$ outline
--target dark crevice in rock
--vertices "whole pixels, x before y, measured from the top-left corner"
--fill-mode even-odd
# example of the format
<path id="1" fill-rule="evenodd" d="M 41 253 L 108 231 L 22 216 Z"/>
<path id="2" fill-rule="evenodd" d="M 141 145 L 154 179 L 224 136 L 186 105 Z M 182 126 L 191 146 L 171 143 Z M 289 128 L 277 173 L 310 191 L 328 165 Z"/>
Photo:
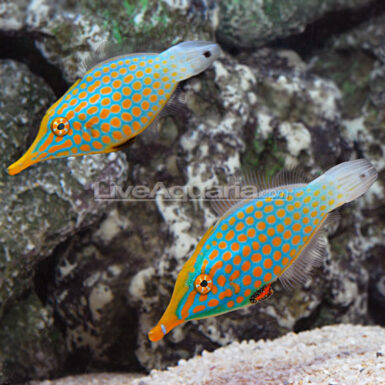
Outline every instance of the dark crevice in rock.
<path id="1" fill-rule="evenodd" d="M 370 20 L 371 19 L 385 13 L 385 2 L 382 0 L 376 0 L 364 7 L 357 9 L 352 9 L 336 11 L 328 13 L 325 16 L 306 26 L 304 32 L 292 35 L 288 37 L 276 40 L 267 45 L 272 48 L 289 49 L 297 52 L 305 60 L 313 56 L 315 51 L 322 49 L 328 43 L 330 38 L 347 32 Z"/>
<path id="2" fill-rule="evenodd" d="M 82 321 L 79 317 L 82 311 L 86 310 L 87 306 L 75 301 L 77 296 L 87 298 L 88 293 L 83 282 L 88 277 L 86 273 L 95 268 L 97 272 L 98 261 L 92 262 L 92 266 L 84 262 L 79 262 L 77 257 L 79 244 L 90 242 L 90 227 L 58 245 L 49 257 L 40 262 L 36 267 L 34 281 L 35 291 L 41 300 L 48 306 L 52 306 L 55 329 L 59 331 L 64 338 L 74 325 L 83 322 L 91 329 L 93 325 L 92 316 L 86 312 Z M 57 378 L 72 375 L 103 371 L 118 372 L 122 371 L 127 372 L 145 373 L 145 369 L 139 362 L 135 354 L 137 346 L 137 339 L 139 318 L 136 309 L 126 305 L 125 290 L 114 289 L 114 299 L 122 305 L 112 320 L 112 325 L 118 325 L 118 330 L 112 330 L 109 336 L 108 327 L 102 328 L 96 324 L 94 337 L 98 340 L 98 350 L 104 343 L 103 358 L 98 357 L 89 345 L 82 347 L 81 341 L 83 337 L 79 335 L 78 346 L 71 341 L 71 348 L 67 350 L 65 357 L 62 357 L 62 364 L 55 372 L 53 377 Z M 64 278 L 61 274 L 60 269 L 64 260 L 71 264 L 78 264 L 73 273 Z M 60 298 L 64 291 L 68 292 L 65 296 L 68 300 L 68 306 Z M 67 308 L 67 313 L 63 313 L 63 307 Z M 75 292 L 75 298 L 70 298 Z M 106 316 L 103 320 L 110 320 Z M 104 334 L 99 334 L 101 329 Z M 108 357 L 108 363 L 104 360 Z"/>
<path id="3" fill-rule="evenodd" d="M 65 80 L 60 70 L 55 66 L 49 63 L 35 46 L 35 42 L 37 37 L 30 33 L 26 32 L 11 33 L 3 31 L 0 31 L 0 59 L 11 59 L 26 64 L 33 73 L 43 78 L 50 86 L 57 97 L 62 96 L 69 86 Z"/>
<path id="4" fill-rule="evenodd" d="M 301 318 L 296 321 L 293 327 L 293 332 L 297 333 L 310 330 L 314 328 L 314 326 L 319 318 L 323 305 L 322 301 L 310 314 L 306 317 Z"/>
<path id="5" fill-rule="evenodd" d="M 385 264 L 383 261 L 383 257 L 385 254 L 385 245 L 378 244 L 371 249 L 369 255 L 367 262 L 367 267 L 370 274 L 368 288 L 368 313 L 372 321 L 376 324 L 381 326 L 385 326 L 385 313 L 384 309 L 385 297 L 384 293 L 385 283 L 384 273 L 385 271 Z M 380 216 L 379 221 L 384 219 Z"/>
<path id="6" fill-rule="evenodd" d="M 72 243 L 70 239 L 58 245 L 54 250 L 51 255 L 38 263 L 35 269 L 34 281 L 34 285 L 35 291 L 38 296 L 43 303 L 47 304 L 49 297 L 50 293 L 52 292 L 55 285 L 55 270 L 59 261 L 59 256 L 64 250 L 68 249 L 69 245 Z"/>

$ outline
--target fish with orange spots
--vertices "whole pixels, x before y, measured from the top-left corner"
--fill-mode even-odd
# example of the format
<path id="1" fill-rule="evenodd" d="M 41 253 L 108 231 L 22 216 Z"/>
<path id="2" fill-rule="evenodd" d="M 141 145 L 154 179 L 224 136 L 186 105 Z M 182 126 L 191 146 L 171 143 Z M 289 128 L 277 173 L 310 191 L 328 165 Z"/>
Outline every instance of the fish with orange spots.
<path id="1" fill-rule="evenodd" d="M 117 151 L 134 140 L 136 136 L 156 123 L 157 119 L 165 113 L 174 100 L 173 96 L 179 82 L 194 76 L 207 69 L 219 55 L 219 46 L 214 43 L 202 41 L 191 41 L 178 44 L 159 54 L 145 53 L 117 56 L 101 62 L 88 71 L 83 78 L 78 80 L 59 100 L 48 109 L 42 120 L 38 134 L 33 143 L 23 156 L 8 168 L 9 174 L 14 175 L 36 163 L 50 159 Z"/>
<path id="2" fill-rule="evenodd" d="M 213 206 L 219 216 L 215 225 L 209 229 L 198 244 L 195 250 L 178 275 L 170 302 L 159 322 L 149 333 L 149 340 L 158 341 L 178 325 L 188 321 L 214 316 L 248 306 L 269 297 L 273 293 L 271 286 L 278 278 L 285 287 L 306 281 L 312 269 L 321 263 L 326 243 L 324 228 L 332 216 L 331 212 L 340 206 L 357 198 L 366 192 L 377 178 L 377 172 L 368 160 L 362 159 L 340 163 L 309 183 L 303 183 L 289 173 L 281 173 L 268 186 L 258 186 L 258 192 L 251 193 L 241 200 L 216 201 Z"/>

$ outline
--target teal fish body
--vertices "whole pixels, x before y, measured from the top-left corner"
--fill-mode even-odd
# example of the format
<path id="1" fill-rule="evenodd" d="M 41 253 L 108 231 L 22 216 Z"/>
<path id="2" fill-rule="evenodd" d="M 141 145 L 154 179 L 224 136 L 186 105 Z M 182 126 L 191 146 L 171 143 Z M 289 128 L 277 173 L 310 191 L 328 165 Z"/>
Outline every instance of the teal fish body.
<path id="1" fill-rule="evenodd" d="M 251 196 L 225 211 L 218 209 L 219 220 L 205 235 L 179 274 L 170 303 L 159 323 L 148 335 L 153 342 L 159 340 L 176 325 L 186 321 L 208 317 L 228 312 L 257 302 L 272 293 L 270 285 L 278 279 L 286 286 L 305 282 L 311 270 L 322 262 L 325 240 L 322 230 L 329 217 L 331 211 L 363 194 L 376 179 L 376 172 L 371 164 L 365 160 L 358 160 L 339 164 L 310 183 L 278 186 L 260 191 L 256 196 Z"/>
<path id="2" fill-rule="evenodd" d="M 154 122 L 171 99 L 178 83 L 205 70 L 219 56 L 219 48 L 215 43 L 194 41 L 181 43 L 159 54 L 138 54 L 118 56 L 97 64 L 70 88 L 62 98 L 49 108 L 43 119 L 36 139 L 24 155 L 7 170 L 12 176 L 35 163 L 50 159 L 116 151 L 131 141 Z"/>

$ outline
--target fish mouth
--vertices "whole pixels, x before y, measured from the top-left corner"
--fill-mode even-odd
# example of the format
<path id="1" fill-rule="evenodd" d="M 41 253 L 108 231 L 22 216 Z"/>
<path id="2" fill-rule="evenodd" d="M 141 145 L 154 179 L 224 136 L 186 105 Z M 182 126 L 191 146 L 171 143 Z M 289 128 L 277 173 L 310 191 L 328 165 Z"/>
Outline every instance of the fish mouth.
<path id="1" fill-rule="evenodd" d="M 181 320 L 174 314 L 170 314 L 170 315 L 166 312 L 162 317 L 158 324 L 148 333 L 148 337 L 152 342 L 156 342 L 160 340 L 168 333 L 177 326 L 185 322 L 183 321 L 185 320 Z"/>
<path id="2" fill-rule="evenodd" d="M 25 169 L 38 162 L 40 161 L 38 160 L 34 160 L 33 161 L 31 152 L 32 154 L 31 148 L 27 150 L 27 151 L 21 158 L 12 164 L 8 167 L 8 171 L 9 175 L 15 175 L 19 173 Z"/>
<path id="3" fill-rule="evenodd" d="M 36 150 L 47 132 L 47 124 L 49 117 L 47 112 L 42 120 L 38 133 L 34 140 L 22 157 L 18 160 L 9 166 L 7 170 L 8 170 L 9 175 L 15 175 L 34 164 L 40 162 L 44 159 L 41 155 L 37 156 Z"/>

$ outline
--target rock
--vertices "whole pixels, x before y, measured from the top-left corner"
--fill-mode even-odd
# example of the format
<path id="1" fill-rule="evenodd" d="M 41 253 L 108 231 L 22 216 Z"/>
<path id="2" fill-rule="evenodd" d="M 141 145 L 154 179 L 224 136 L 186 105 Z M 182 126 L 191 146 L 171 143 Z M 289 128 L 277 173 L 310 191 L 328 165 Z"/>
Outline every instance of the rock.
<path id="1" fill-rule="evenodd" d="M 113 370 L 141 370 L 132 347 L 136 345 L 137 319 L 135 308 L 127 306 L 126 295 L 126 283 L 141 264 L 140 258 L 124 253 L 120 253 L 118 248 L 115 253 L 110 246 L 107 253 L 100 244 L 95 245 L 90 238 L 90 234 L 84 232 L 79 236 L 74 236 L 56 255 L 59 260 L 52 273 L 55 278 L 49 283 L 48 296 L 49 302 L 53 304 L 57 320 L 64 332 L 67 349 L 68 359 L 80 372 L 91 369 L 102 369 L 106 365 Z"/>
<path id="2" fill-rule="evenodd" d="M 2 343 L 0 351 L 0 363 L 2 370 L 0 376 L 0 383 L 19 383 L 29 378 L 48 378 L 60 371 L 64 364 L 66 353 L 63 336 L 54 324 L 54 319 L 52 307 L 45 306 L 35 293 L 31 293 L 18 300 L 1 319 L 1 323 L 0 336 Z"/>
<path id="3" fill-rule="evenodd" d="M 107 8 L 103 1 L 83 0 L 76 2 L 72 0 L 67 0 L 60 2 L 53 0 L 22 0 L 18 6 L 7 0 L 5 4 L 0 7 L 0 28 L 8 32 L 19 32 L 22 28 L 27 29 L 29 34 L 36 36 L 36 44 L 43 56 L 62 70 L 65 78 L 70 82 L 74 82 L 77 77 L 83 76 L 85 63 L 96 51 L 103 52 L 102 46 L 106 46 L 106 56 L 111 51 L 117 54 L 136 52 L 159 52 L 180 41 L 193 39 L 210 40 L 215 27 L 215 5 L 213 0 L 198 3 L 192 0 L 184 1 L 160 1 L 154 6 L 147 2 L 132 2 L 116 0 L 110 1 Z M 187 22 L 190 28 L 185 28 Z"/>
<path id="4" fill-rule="evenodd" d="M 188 360 L 180 360 L 177 366 L 164 371 L 153 370 L 149 376 L 132 380 L 131 375 L 115 377 L 107 377 L 110 385 L 139 385 L 224 384 L 254 384 L 258 383 L 269 384 L 326 384 L 347 383 L 353 385 L 357 385 L 373 383 L 379 384 L 385 379 L 384 344 L 385 332 L 383 328 L 372 326 L 355 326 L 347 324 L 343 325 L 329 326 L 297 334 L 291 333 L 274 340 L 269 340 L 234 342 L 211 353 L 205 351 L 201 355 Z M 47 381 L 34 385 L 81 385 L 85 383 L 82 377 Z M 102 375 L 103 381 L 99 380 L 99 375 L 90 376 L 86 379 L 96 385 L 104 383 L 106 375 Z"/>
<path id="5" fill-rule="evenodd" d="M 37 382 L 33 381 L 28 384 L 31 385 L 91 385 L 89 384 L 96 385 L 122 385 L 120 384 L 130 385 L 134 379 L 139 378 L 144 376 L 137 374 L 122 374 L 104 373 L 99 374 L 90 374 L 79 376 L 72 376 L 53 381 L 48 380 L 41 382 Z"/>
<path id="6" fill-rule="evenodd" d="M 353 9 L 370 4 L 371 0 L 315 0 L 307 1 L 306 4 L 297 1 L 275 0 L 256 1 L 252 0 L 241 1 L 235 0 L 219 1 L 219 25 L 217 31 L 218 40 L 227 45 L 243 49 L 247 49 L 259 47 L 278 38 L 286 37 L 301 32 L 305 29 L 306 25 L 323 16 L 329 12 L 344 9 Z"/>
<path id="7" fill-rule="evenodd" d="M 362 50 L 371 51 L 383 63 L 385 63 L 385 15 L 381 15 L 348 32 L 339 37 L 333 42 L 333 46 L 335 49 L 346 50 Z"/>
<path id="8" fill-rule="evenodd" d="M 24 65 L 4 59 L 0 64 L 0 77 L 3 91 L 0 103 L 0 142 L 2 166 L 0 172 L 0 200 L 2 207 L 0 218 L 0 242 L 2 246 L 0 250 L 0 316 L 9 317 L 9 304 L 32 289 L 35 269 L 39 261 L 52 254 L 55 247 L 77 231 L 88 226 L 101 217 L 109 202 L 94 201 L 90 182 L 105 180 L 107 176 L 119 184 L 127 176 L 127 164 L 123 154 L 52 161 L 30 168 L 18 176 L 9 176 L 6 170 L 7 166 L 21 156 L 26 149 L 46 109 L 54 100 L 51 92 L 42 80 L 31 73 Z M 13 351 L 6 344 L 0 347 L 1 364 L 6 365 L 10 362 L 28 369 L 36 368 L 35 374 L 39 372 L 38 366 L 39 355 L 35 348 L 35 341 L 31 345 L 28 354 L 29 361 Z M 31 319 L 27 330 L 20 326 L 17 340 L 27 344 L 34 325 L 36 329 L 35 337 L 41 322 L 46 322 L 44 318 L 37 320 L 39 312 L 52 314 L 52 308 L 40 309 L 34 304 L 35 314 Z M 27 300 L 24 311 L 29 313 L 30 305 Z M 52 347 L 46 348 L 55 350 L 55 339 L 51 339 Z M 42 336 L 41 344 L 48 339 L 49 332 L 46 337 Z M 53 363 L 59 357 L 52 357 Z M 19 310 L 19 314 L 23 314 L 23 310 Z M 33 320 L 38 323 L 32 325 Z M 7 326 L 2 322 L 3 328 Z M 20 332 L 24 330 L 25 335 Z"/>
<path id="9" fill-rule="evenodd" d="M 10 0 L 4 0 L 0 6 L 0 30 L 6 32 L 11 31 L 15 32 L 21 30 L 25 25 L 25 20 L 27 8 L 30 0 L 18 0 L 17 2 Z"/>

